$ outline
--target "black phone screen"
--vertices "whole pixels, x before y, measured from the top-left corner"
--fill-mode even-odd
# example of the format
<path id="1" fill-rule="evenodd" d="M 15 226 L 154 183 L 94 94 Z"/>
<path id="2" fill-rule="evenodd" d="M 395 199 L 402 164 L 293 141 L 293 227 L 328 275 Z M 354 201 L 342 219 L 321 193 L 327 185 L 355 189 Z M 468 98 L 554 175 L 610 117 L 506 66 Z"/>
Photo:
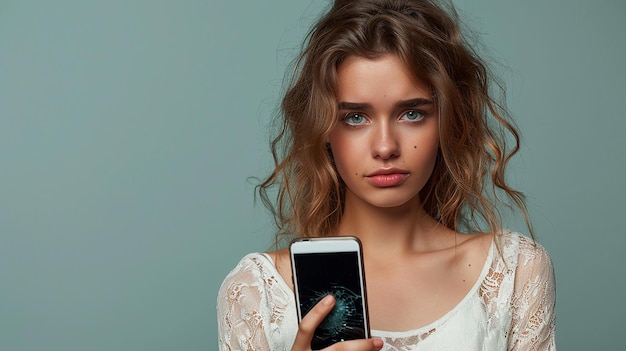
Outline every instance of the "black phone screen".
<path id="1" fill-rule="evenodd" d="M 294 263 L 297 274 L 299 302 L 302 316 L 306 315 L 311 308 L 324 297 L 329 294 L 335 297 L 336 303 L 333 309 L 317 329 L 311 345 L 312 349 L 321 349 L 341 341 L 366 338 L 364 311 L 364 297 L 361 288 L 358 257 L 356 252 L 339 252 L 337 253 L 311 253 L 294 255 Z"/>

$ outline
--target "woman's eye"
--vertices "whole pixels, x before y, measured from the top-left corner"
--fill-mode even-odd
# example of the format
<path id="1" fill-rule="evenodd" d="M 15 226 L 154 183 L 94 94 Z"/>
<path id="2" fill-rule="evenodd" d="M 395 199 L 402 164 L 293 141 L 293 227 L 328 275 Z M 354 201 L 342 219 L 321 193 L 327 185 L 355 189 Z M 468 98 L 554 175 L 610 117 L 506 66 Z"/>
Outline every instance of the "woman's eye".
<path id="1" fill-rule="evenodd" d="M 356 113 L 346 115 L 343 119 L 346 124 L 354 126 L 365 124 L 367 120 L 366 119 L 363 115 Z"/>
<path id="2" fill-rule="evenodd" d="M 415 110 L 411 110 L 406 112 L 402 115 L 402 119 L 413 122 L 414 121 L 418 121 L 424 118 L 424 115 L 420 112 Z"/>

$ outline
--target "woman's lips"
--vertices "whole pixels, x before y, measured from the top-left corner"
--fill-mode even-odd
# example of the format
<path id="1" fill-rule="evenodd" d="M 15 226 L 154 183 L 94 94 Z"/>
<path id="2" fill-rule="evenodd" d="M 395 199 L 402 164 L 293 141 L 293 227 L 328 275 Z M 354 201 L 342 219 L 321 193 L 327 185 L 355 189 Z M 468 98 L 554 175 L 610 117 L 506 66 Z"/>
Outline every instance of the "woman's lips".
<path id="1" fill-rule="evenodd" d="M 382 172 L 376 173 L 366 176 L 366 180 L 372 185 L 376 187 L 392 187 L 400 185 L 406 180 L 409 174 L 405 172 L 396 171 L 398 172 Z"/>

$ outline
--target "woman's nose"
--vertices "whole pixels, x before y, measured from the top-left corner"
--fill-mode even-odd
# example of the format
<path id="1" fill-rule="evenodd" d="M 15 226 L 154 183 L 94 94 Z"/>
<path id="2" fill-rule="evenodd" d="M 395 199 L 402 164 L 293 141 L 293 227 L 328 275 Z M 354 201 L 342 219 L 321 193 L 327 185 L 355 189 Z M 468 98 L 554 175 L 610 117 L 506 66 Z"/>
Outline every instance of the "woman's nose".
<path id="1" fill-rule="evenodd" d="M 373 136 L 372 156 L 375 158 L 379 158 L 385 160 L 400 156 L 400 148 L 396 133 L 390 123 L 386 122 L 378 125 Z"/>

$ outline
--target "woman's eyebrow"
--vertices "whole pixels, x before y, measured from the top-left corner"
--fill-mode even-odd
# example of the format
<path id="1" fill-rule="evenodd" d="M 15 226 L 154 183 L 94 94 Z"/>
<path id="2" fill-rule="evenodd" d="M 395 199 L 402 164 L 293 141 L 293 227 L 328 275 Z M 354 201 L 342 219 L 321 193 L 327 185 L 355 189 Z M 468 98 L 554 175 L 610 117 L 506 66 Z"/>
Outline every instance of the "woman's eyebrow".
<path id="1" fill-rule="evenodd" d="M 426 98 L 414 98 L 416 99 L 412 99 L 400 101 L 396 103 L 396 106 L 402 108 L 406 108 L 417 107 L 419 106 L 433 104 L 433 100 Z"/>
<path id="2" fill-rule="evenodd" d="M 369 109 L 371 108 L 371 104 L 367 103 L 363 103 L 343 102 L 339 102 L 338 105 L 338 109 L 341 110 L 364 110 Z"/>

